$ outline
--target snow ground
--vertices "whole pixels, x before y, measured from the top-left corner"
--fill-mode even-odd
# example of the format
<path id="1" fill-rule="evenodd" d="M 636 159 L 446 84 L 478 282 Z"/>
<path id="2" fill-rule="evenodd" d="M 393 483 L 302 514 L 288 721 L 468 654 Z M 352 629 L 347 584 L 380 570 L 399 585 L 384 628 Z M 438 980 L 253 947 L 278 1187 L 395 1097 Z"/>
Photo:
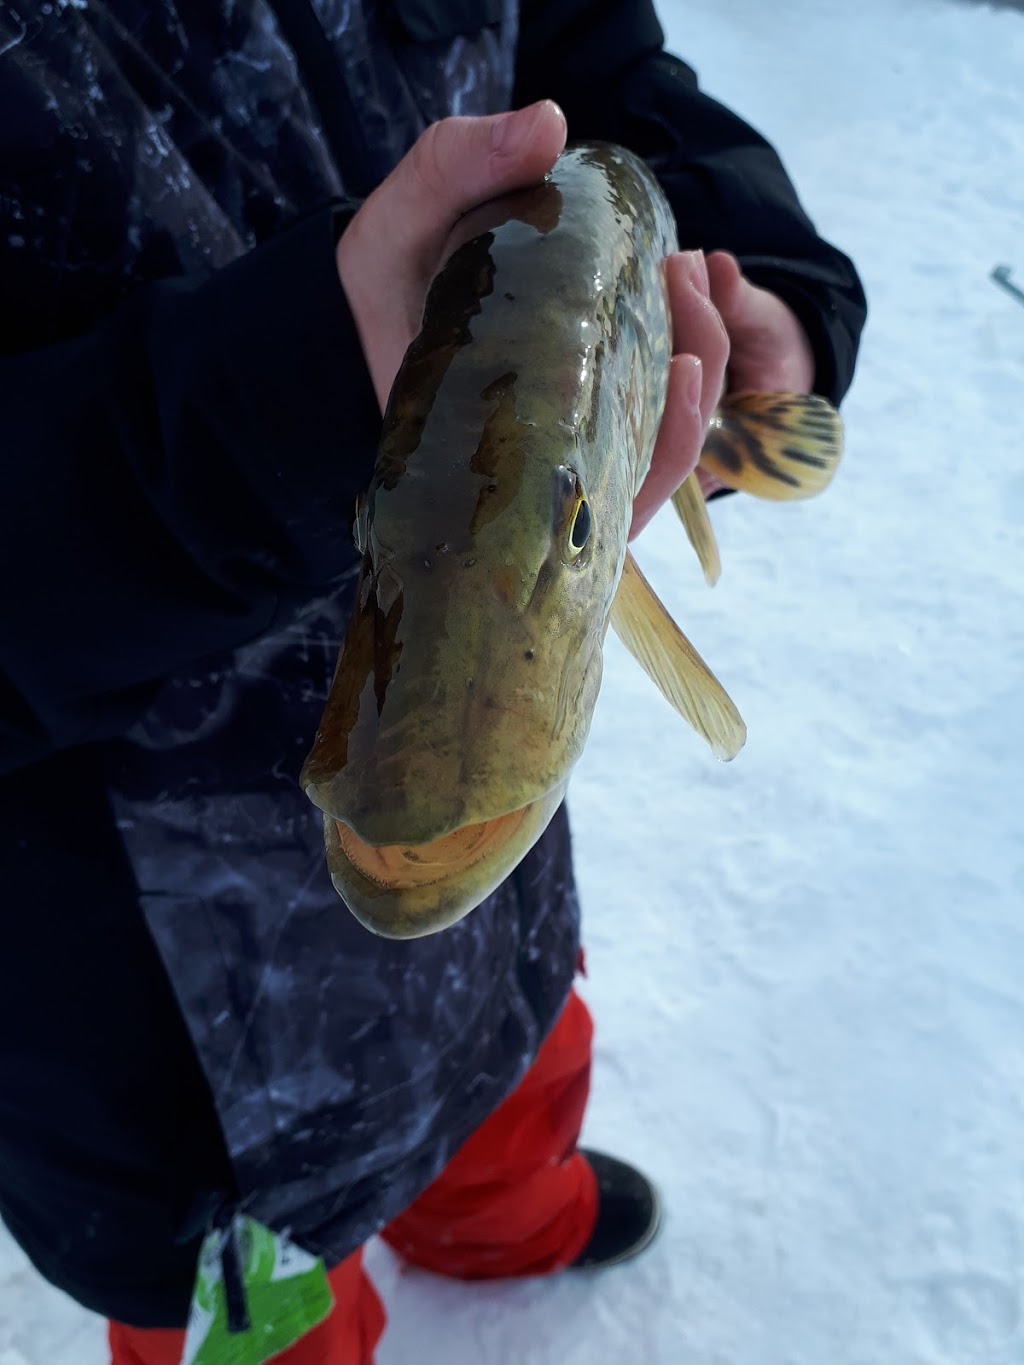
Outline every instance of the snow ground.
<path id="1" fill-rule="evenodd" d="M 699 67 L 707 87 L 743 112 L 780 146 L 815 221 L 859 262 L 873 308 L 857 383 L 845 407 L 849 454 L 833 489 L 820 502 L 784 508 L 735 500 L 714 509 L 726 568 L 721 586 L 707 594 L 669 512 L 642 537 L 637 557 L 744 711 L 751 739 L 729 768 L 707 759 L 613 640 L 594 734 L 572 790 L 590 969 L 586 992 L 600 1024 L 587 1140 L 633 1158 L 660 1181 L 668 1211 L 662 1237 L 640 1261 L 595 1277 L 483 1287 L 401 1273 L 383 1247 L 371 1247 L 370 1264 L 391 1313 L 378 1365 L 425 1359 L 477 1365 L 1022 1365 L 1024 1350 L 1024 842 L 1021 832 L 1024 676 L 1024 473 L 1020 458 L 1024 360 L 1024 308 L 987 277 L 1002 262 L 1024 283 L 1024 23 L 1019 11 L 940 0 L 659 0 L 671 47 Z M 0 1233 L 0 1365 L 103 1365 L 102 1326 L 39 1281 Z"/>

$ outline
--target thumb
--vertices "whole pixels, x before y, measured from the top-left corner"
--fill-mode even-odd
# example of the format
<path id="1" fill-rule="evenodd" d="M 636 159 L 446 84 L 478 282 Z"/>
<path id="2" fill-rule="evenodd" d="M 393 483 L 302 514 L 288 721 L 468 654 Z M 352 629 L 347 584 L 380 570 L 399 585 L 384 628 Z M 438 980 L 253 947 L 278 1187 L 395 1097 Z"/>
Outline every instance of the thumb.
<path id="1" fill-rule="evenodd" d="M 511 113 L 484 117 L 451 117 L 429 127 L 393 171 L 365 201 L 342 235 L 336 249 L 337 270 L 351 309 L 382 410 L 404 352 L 420 325 L 425 294 L 457 221 L 474 206 L 501 194 L 537 183 L 550 170 L 565 144 L 566 124 L 561 109 L 550 100 Z"/>
<path id="2" fill-rule="evenodd" d="M 549 99 L 516 111 L 487 117 L 451 117 L 430 125 L 375 194 L 387 197 L 393 247 L 431 273 L 436 266 L 442 248 L 457 219 L 473 207 L 496 196 L 538 182 L 549 171 L 566 143 L 566 122 L 560 107 Z"/>

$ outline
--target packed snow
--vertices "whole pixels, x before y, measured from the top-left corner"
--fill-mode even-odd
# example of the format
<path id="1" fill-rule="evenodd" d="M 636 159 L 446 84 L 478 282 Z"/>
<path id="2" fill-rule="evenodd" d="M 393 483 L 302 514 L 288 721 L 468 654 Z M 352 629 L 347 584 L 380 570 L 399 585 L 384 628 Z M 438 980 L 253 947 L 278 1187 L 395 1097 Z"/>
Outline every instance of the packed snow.
<path id="1" fill-rule="evenodd" d="M 697 66 L 708 89 L 741 111 L 778 144 L 817 225 L 858 261 L 872 308 L 856 385 L 844 407 L 848 451 L 835 485 L 820 501 L 784 507 L 735 498 L 713 507 L 725 572 L 709 593 L 670 509 L 637 542 L 642 566 L 745 713 L 750 741 L 733 765 L 717 766 L 613 639 L 592 738 L 571 790 L 590 975 L 583 988 L 598 1020 L 593 1097 L 584 1139 L 635 1161 L 659 1182 L 667 1211 L 662 1236 L 637 1262 L 595 1275 L 496 1285 L 463 1285 L 404 1270 L 376 1243 L 367 1260 L 391 1314 L 378 1365 L 437 1359 L 455 1365 L 1020 1365 L 1024 1357 L 1024 628 L 1024 305 L 989 277 L 999 263 L 1024 285 L 1024 13 L 946 0 L 659 0 L 670 48 Z M 0 1231 L 0 1365 L 104 1365 L 103 1325 L 43 1283 Z"/>

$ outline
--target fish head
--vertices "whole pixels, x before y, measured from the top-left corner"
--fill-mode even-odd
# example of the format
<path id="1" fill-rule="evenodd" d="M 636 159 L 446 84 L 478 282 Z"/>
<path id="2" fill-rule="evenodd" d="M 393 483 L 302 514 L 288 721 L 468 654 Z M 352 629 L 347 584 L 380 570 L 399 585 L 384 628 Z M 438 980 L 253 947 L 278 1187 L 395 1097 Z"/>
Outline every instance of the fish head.
<path id="1" fill-rule="evenodd" d="M 603 640 L 624 555 L 632 499 L 589 488 L 577 430 L 535 412 L 523 420 L 516 376 L 508 373 L 472 382 L 485 415 L 457 420 L 464 407 L 457 383 L 447 396 L 443 422 L 425 423 L 413 457 L 379 458 L 373 483 L 357 518 L 357 541 L 365 553 L 355 607 L 321 726 L 301 779 L 308 795 L 324 812 L 328 861 L 335 887 L 363 924 L 390 937 L 413 937 L 441 929 L 469 912 L 508 875 L 542 833 L 564 795 L 569 776 L 584 747 L 601 681 Z"/>

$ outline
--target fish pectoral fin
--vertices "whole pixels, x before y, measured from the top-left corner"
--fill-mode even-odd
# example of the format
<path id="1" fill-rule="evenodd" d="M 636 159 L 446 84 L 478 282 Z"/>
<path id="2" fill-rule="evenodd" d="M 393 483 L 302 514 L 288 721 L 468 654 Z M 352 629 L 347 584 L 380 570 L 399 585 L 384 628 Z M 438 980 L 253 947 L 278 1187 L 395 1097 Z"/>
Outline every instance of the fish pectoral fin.
<path id="1" fill-rule="evenodd" d="M 822 491 L 831 482 L 843 449 L 843 425 L 839 414 L 827 400 L 816 395 L 792 393 L 748 394 L 725 398 L 711 420 L 699 464 L 729 487 L 771 500 L 805 499 Z"/>
<path id="2" fill-rule="evenodd" d="M 714 587 L 721 575 L 721 562 L 716 538 L 709 516 L 705 499 L 697 475 L 694 470 L 672 496 L 672 503 L 681 520 L 689 540 L 697 555 L 707 584 Z"/>
<path id="3" fill-rule="evenodd" d="M 728 761 L 737 755 L 745 742 L 746 728 L 733 702 L 671 617 L 642 574 L 631 553 L 627 552 L 623 572 L 611 610 L 611 623 L 617 634 L 671 704 L 710 746 L 718 758 Z"/>

